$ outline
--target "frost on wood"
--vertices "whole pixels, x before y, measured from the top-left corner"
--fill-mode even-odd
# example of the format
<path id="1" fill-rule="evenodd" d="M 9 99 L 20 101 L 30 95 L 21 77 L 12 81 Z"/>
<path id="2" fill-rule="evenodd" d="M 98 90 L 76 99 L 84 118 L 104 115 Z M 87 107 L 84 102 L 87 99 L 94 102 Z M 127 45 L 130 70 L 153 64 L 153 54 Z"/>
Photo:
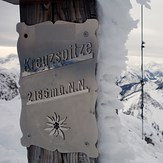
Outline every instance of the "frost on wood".
<path id="1" fill-rule="evenodd" d="M 97 107 L 99 132 L 98 147 L 100 154 L 100 162 L 105 163 L 111 163 L 115 162 L 120 163 L 127 163 L 134 159 L 134 153 L 125 139 L 125 134 L 121 125 L 121 123 L 116 112 L 119 109 L 123 108 L 122 103 L 117 99 L 120 89 L 115 85 L 116 79 L 126 67 L 126 63 L 127 49 L 125 48 L 125 44 L 128 38 L 129 32 L 137 25 L 130 16 L 129 11 L 132 7 L 129 0 L 124 1 L 118 0 L 114 1 L 110 0 L 99 0 L 98 4 L 99 16 L 100 24 L 98 33 L 98 37 L 100 48 L 99 52 L 97 77 L 98 83 L 98 103 Z"/>

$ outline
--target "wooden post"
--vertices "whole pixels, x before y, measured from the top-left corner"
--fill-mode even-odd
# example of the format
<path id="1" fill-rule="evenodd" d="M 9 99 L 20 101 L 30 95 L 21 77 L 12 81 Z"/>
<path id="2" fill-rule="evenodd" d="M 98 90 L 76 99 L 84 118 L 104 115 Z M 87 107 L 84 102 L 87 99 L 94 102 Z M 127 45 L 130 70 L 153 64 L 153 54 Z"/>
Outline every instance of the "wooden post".
<path id="1" fill-rule="evenodd" d="M 96 0 L 20 0 L 20 18 L 21 22 L 25 22 L 28 25 L 32 25 L 46 21 L 50 21 L 54 22 L 58 20 L 62 20 L 79 23 L 85 22 L 88 19 L 95 19 L 97 18 L 96 9 Z M 31 163 L 93 163 L 97 162 L 97 159 L 90 158 L 85 155 L 87 154 L 79 153 L 68 153 L 64 154 L 57 151 L 52 152 L 35 146 L 31 146 L 27 149 L 28 153 L 28 162 Z"/>

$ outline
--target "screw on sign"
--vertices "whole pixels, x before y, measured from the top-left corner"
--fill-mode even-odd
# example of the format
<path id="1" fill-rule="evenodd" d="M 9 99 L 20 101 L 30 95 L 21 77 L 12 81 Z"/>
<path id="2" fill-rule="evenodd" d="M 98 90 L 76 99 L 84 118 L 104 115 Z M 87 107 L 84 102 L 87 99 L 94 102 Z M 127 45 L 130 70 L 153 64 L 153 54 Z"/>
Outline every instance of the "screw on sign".
<path id="1" fill-rule="evenodd" d="M 65 0 L 61 1 L 55 0 L 3 0 L 16 5 L 20 5 L 20 14 L 21 22 L 25 22 L 26 25 L 34 25 L 42 22 L 49 21 L 55 22 L 58 20 L 62 20 L 71 22 L 82 23 L 89 19 L 97 19 L 96 8 L 96 0 Z M 61 153 L 57 151 L 52 152 L 34 145 L 31 145 L 28 149 L 28 163 L 36 163 L 38 159 L 41 162 L 63 162 L 67 163 L 73 162 L 75 163 L 80 162 L 84 163 L 89 162 L 93 162 L 91 163 L 97 162 L 97 159 L 88 157 L 88 156 L 80 151 L 76 152 Z M 59 108 L 57 112 L 51 112 L 41 119 L 45 119 L 45 123 L 42 129 L 47 133 L 47 135 L 53 136 L 65 141 L 67 133 L 73 129 L 69 125 L 69 117 L 66 118 L 66 115 L 60 115 Z M 80 96 L 80 93 L 83 92 L 87 95 L 91 89 L 83 89 L 85 90 L 70 93 L 71 96 Z M 82 35 L 86 38 L 90 38 L 90 33 L 85 30 Z M 60 101 L 63 96 L 65 100 L 69 94 L 65 94 L 67 95 L 56 96 Z M 90 144 L 86 139 L 82 144 L 89 148 Z M 34 135 L 29 132 L 27 134 L 28 139 L 32 139 Z M 24 32 L 24 38 L 28 40 L 30 38 L 28 34 Z M 43 105 L 44 103 L 37 104 L 31 103 L 31 105 L 27 105 L 27 107 L 38 105 Z M 72 84 L 75 81 L 69 81 L 74 88 L 78 88 Z M 82 78 L 78 78 L 78 81 L 84 80 Z M 94 113 L 94 110 L 88 112 L 90 113 Z M 87 85 L 87 79 L 84 79 Z M 54 90 L 58 91 L 59 87 Z M 51 98 L 47 99 L 51 101 Z M 23 79 L 26 78 L 22 76 Z M 36 90 L 30 91 L 32 92 Z M 62 91 L 63 93 L 63 86 Z M 86 62 L 88 61 L 83 61 Z M 60 74 L 55 74 L 58 75 Z"/>

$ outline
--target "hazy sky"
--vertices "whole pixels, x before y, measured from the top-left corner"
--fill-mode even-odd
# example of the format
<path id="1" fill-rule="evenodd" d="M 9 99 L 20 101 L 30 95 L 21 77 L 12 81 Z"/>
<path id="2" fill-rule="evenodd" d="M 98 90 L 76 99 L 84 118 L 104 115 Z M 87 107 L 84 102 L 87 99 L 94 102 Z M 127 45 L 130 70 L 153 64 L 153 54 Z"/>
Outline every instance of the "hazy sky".
<path id="1" fill-rule="evenodd" d="M 146 44 L 145 46 L 144 53 L 145 56 L 155 57 L 156 59 L 159 57 L 160 61 L 161 59 L 163 64 L 163 31 L 162 33 L 163 27 L 163 21 L 160 19 L 163 14 L 163 7 L 162 9 L 163 4 L 163 0 L 151 0 L 150 7 L 151 5 L 151 9 L 144 8 L 144 40 Z M 140 36 L 140 22 L 138 25 L 138 28 L 133 30 L 129 36 L 129 40 L 127 43 L 127 47 L 129 51 L 129 55 L 140 55 L 140 43 L 141 45 Z M 134 19 L 140 19 L 140 5 L 137 4 L 135 0 L 130 0 L 132 1 L 133 9 L 131 10 L 131 14 Z"/>
<path id="2" fill-rule="evenodd" d="M 163 27 L 163 23 L 162 19 L 160 19 L 161 15 L 163 15 L 163 0 L 151 0 L 151 10 L 144 8 L 144 40 L 146 43 L 146 47 L 144 52 L 146 56 L 150 56 L 155 58 L 162 57 L 163 60 L 163 33 L 162 31 Z M 16 53 L 16 45 L 18 37 L 18 35 L 16 31 L 16 25 L 19 21 L 19 7 L 2 1 L 3 0 L 0 0 L 0 21 L 1 19 L 0 26 L 0 56 L 5 55 L 11 53 Z M 139 56 L 140 54 L 140 28 L 138 28 L 133 30 L 129 36 L 129 40 L 126 45 L 128 50 L 129 55 L 136 56 L 134 55 Z M 130 11 L 132 15 L 135 20 L 140 18 L 140 5 L 136 3 L 136 0 L 131 0 L 133 7 L 134 8 Z M 139 22 L 138 27 L 141 26 Z"/>
<path id="3" fill-rule="evenodd" d="M 19 7 L 14 5 L 12 5 L 1 0 L 0 1 L 0 35 L 0 56 L 5 55 L 11 53 L 17 53 L 16 48 L 17 41 L 18 37 L 18 35 L 16 31 L 16 24 L 20 21 L 19 18 Z"/>

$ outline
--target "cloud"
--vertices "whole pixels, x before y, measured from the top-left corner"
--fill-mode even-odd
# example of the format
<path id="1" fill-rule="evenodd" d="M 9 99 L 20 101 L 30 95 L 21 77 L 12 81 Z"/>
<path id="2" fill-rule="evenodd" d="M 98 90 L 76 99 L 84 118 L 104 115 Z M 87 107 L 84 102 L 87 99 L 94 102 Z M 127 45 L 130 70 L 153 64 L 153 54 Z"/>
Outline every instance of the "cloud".
<path id="1" fill-rule="evenodd" d="M 16 25 L 19 21 L 19 7 L 2 1 L 0 1 L 0 18 L 1 22 L 0 27 L 0 46 L 15 46 L 17 41 L 18 35 L 16 31 Z"/>
<path id="2" fill-rule="evenodd" d="M 5 32 L 2 34 L 0 34 L 0 46 L 7 46 L 11 47 L 16 46 L 17 40 L 17 36 L 13 34 L 9 35 L 11 34 Z"/>

